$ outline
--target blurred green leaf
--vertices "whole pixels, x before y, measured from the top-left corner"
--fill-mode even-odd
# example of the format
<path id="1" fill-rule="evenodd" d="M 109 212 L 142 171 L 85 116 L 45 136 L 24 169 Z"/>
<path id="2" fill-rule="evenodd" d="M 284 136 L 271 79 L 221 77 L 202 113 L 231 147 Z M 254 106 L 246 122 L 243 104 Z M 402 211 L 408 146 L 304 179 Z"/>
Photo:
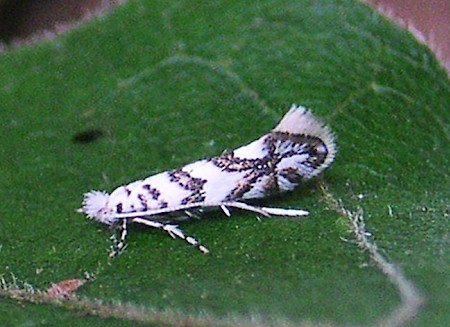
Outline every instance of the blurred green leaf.
<path id="1" fill-rule="evenodd" d="M 441 327 L 450 323 L 448 310 L 449 268 L 449 125 L 450 91 L 448 78 L 429 51 L 404 31 L 393 26 L 368 8 L 353 1 L 273 1 L 267 2 L 133 1 L 54 40 L 0 53 L 0 175 L 0 275 L 9 282 L 13 276 L 42 290 L 59 281 L 95 273 L 95 279 L 82 287 L 78 294 L 107 303 L 133 303 L 142 308 L 179 312 L 188 316 L 209 315 L 220 318 L 257 316 L 264 321 L 308 322 L 369 325 L 395 309 L 399 301 L 396 288 L 351 241 L 346 220 L 333 210 L 328 210 L 321 191 L 311 182 L 288 195 L 265 200 L 266 204 L 309 209 L 311 216 L 301 220 L 277 219 L 257 220 L 254 214 L 235 211 L 230 219 L 219 212 L 208 213 L 208 219 L 183 223 L 182 228 L 206 244 L 212 253 L 205 256 L 157 231 L 132 228 L 126 252 L 108 263 L 109 229 L 76 213 L 84 192 L 94 189 L 113 190 L 116 186 L 245 144 L 269 130 L 294 102 L 311 108 L 332 126 L 338 137 L 339 151 L 335 164 L 323 177 L 330 193 L 352 211 L 362 207 L 367 228 L 385 256 L 397 264 L 423 294 L 427 302 L 412 325 Z M 118 320 L 89 317 L 65 306 L 23 304 L 3 297 L 0 315 L 5 325 L 57 325 L 69 321 L 81 325 L 116 325 Z M 73 143 L 74 136 L 90 130 L 99 130 L 105 135 L 91 143 Z"/>

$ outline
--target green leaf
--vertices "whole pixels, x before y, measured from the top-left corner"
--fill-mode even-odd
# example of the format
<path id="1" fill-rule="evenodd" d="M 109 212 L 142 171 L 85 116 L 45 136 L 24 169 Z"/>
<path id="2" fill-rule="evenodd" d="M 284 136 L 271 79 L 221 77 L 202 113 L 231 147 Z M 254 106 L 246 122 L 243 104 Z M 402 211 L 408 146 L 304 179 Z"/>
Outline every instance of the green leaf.
<path id="1" fill-rule="evenodd" d="M 104 326 L 137 321 L 167 325 L 250 324 L 252 318 L 264 323 L 363 325 L 382 323 L 404 306 L 407 321 L 418 311 L 413 326 L 443 326 L 450 323 L 448 310 L 449 268 L 449 124 L 450 90 L 448 78 L 429 51 L 408 33 L 392 25 L 365 6 L 353 1 L 273 1 L 267 2 L 133 1 L 63 36 L 31 46 L 8 50 L 0 54 L 0 175 L 0 276 L 4 278 L 0 314 L 5 325 L 43 325 L 49 322 Z M 110 244 L 109 229 L 76 213 L 84 193 L 92 189 L 112 190 L 119 185 L 245 144 L 271 129 L 293 103 L 305 105 L 330 124 L 338 137 L 338 158 L 325 176 L 287 195 L 263 200 L 267 205 L 303 208 L 312 212 L 307 219 L 257 219 L 253 213 L 234 211 L 231 219 L 213 211 L 204 219 L 181 223 L 184 230 L 206 244 L 211 252 L 206 256 L 158 231 L 131 228 L 126 251 L 109 262 L 107 254 Z M 41 290 L 61 281 L 84 277 L 86 273 L 95 276 L 78 290 L 80 298 L 71 296 L 65 301 L 30 294 L 28 285 Z M 374 253 L 401 268 L 393 277 L 382 266 Z M 93 130 L 99 138 L 87 143 L 73 142 L 82 134 Z M 357 238 L 363 227 L 372 234 L 364 242 Z M 406 282 L 413 294 L 405 293 L 395 276 Z M 420 309 L 416 308 L 421 298 L 426 302 Z M 368 251 L 364 253 L 353 240 Z"/>

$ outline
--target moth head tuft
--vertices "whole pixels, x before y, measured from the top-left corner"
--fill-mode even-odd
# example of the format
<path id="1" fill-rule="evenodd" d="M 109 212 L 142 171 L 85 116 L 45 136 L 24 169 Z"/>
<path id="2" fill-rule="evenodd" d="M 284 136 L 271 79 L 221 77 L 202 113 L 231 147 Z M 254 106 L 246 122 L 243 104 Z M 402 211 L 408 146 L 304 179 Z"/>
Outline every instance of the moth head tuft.
<path id="1" fill-rule="evenodd" d="M 78 211 L 87 215 L 88 217 L 107 224 L 112 224 L 113 222 L 110 216 L 110 211 L 108 208 L 109 194 L 105 192 L 101 191 L 91 191 L 84 194 L 84 198 L 82 204 L 82 208 Z"/>

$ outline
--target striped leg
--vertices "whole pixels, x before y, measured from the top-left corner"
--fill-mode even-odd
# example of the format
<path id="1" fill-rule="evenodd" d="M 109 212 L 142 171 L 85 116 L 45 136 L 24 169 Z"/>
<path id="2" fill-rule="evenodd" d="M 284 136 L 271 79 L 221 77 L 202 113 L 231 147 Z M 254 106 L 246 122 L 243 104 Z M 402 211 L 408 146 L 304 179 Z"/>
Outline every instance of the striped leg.
<path id="1" fill-rule="evenodd" d="M 186 236 L 182 230 L 176 225 L 168 224 L 142 218 L 134 218 L 129 221 L 136 223 L 142 224 L 147 226 L 159 229 L 165 231 L 173 238 L 179 238 L 185 240 L 189 244 L 194 247 L 198 248 L 202 253 L 207 253 L 210 251 L 206 247 L 200 244 L 194 237 L 190 236 Z"/>
<path id="2" fill-rule="evenodd" d="M 125 240 L 126 242 L 126 237 L 128 233 L 127 228 L 127 219 L 122 219 L 121 224 L 121 225 L 117 224 L 115 232 L 111 238 L 113 240 L 113 244 L 110 252 L 109 257 L 114 257 L 121 253 L 126 247 Z M 117 237 L 120 233 L 120 237 L 118 239 Z"/>

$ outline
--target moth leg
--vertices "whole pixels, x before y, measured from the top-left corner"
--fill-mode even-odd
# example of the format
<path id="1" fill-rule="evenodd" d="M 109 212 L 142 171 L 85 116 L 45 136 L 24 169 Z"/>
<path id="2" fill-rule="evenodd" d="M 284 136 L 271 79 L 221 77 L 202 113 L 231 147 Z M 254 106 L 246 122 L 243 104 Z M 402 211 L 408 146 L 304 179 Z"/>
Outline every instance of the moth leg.
<path id="1" fill-rule="evenodd" d="M 270 215 L 276 216 L 293 217 L 298 217 L 305 216 L 309 215 L 309 212 L 305 210 L 299 209 L 288 209 L 284 208 L 268 207 L 261 207 L 261 209 Z"/>
<path id="2" fill-rule="evenodd" d="M 111 238 L 112 238 L 113 242 L 109 256 L 110 257 L 114 257 L 121 253 L 124 249 L 125 249 L 126 245 L 125 243 L 128 232 L 127 227 L 127 219 L 122 219 L 121 224 L 118 224 L 115 228 L 115 232 Z M 117 235 L 121 235 L 118 239 Z"/>
<path id="3" fill-rule="evenodd" d="M 309 212 L 304 210 L 298 209 L 288 209 L 284 208 L 264 207 L 254 206 L 243 202 L 233 201 L 229 201 L 231 202 L 226 202 L 222 203 L 220 207 L 224 211 L 227 216 L 229 216 L 229 211 L 227 207 L 234 207 L 243 210 L 259 213 L 265 216 L 269 217 L 272 215 L 276 216 L 295 217 L 305 216 L 309 214 Z"/>
<path id="4" fill-rule="evenodd" d="M 131 221 L 135 223 L 143 224 L 144 225 L 155 228 L 165 231 L 173 238 L 179 238 L 184 240 L 190 245 L 199 249 L 203 253 L 207 253 L 210 251 L 206 247 L 199 243 L 194 237 L 185 235 L 183 231 L 176 225 L 150 220 L 142 218 L 133 218 Z"/>
<path id="5" fill-rule="evenodd" d="M 231 213 L 229 209 L 228 209 L 226 205 L 220 205 L 221 210 L 222 210 L 227 217 L 231 217 Z"/>

